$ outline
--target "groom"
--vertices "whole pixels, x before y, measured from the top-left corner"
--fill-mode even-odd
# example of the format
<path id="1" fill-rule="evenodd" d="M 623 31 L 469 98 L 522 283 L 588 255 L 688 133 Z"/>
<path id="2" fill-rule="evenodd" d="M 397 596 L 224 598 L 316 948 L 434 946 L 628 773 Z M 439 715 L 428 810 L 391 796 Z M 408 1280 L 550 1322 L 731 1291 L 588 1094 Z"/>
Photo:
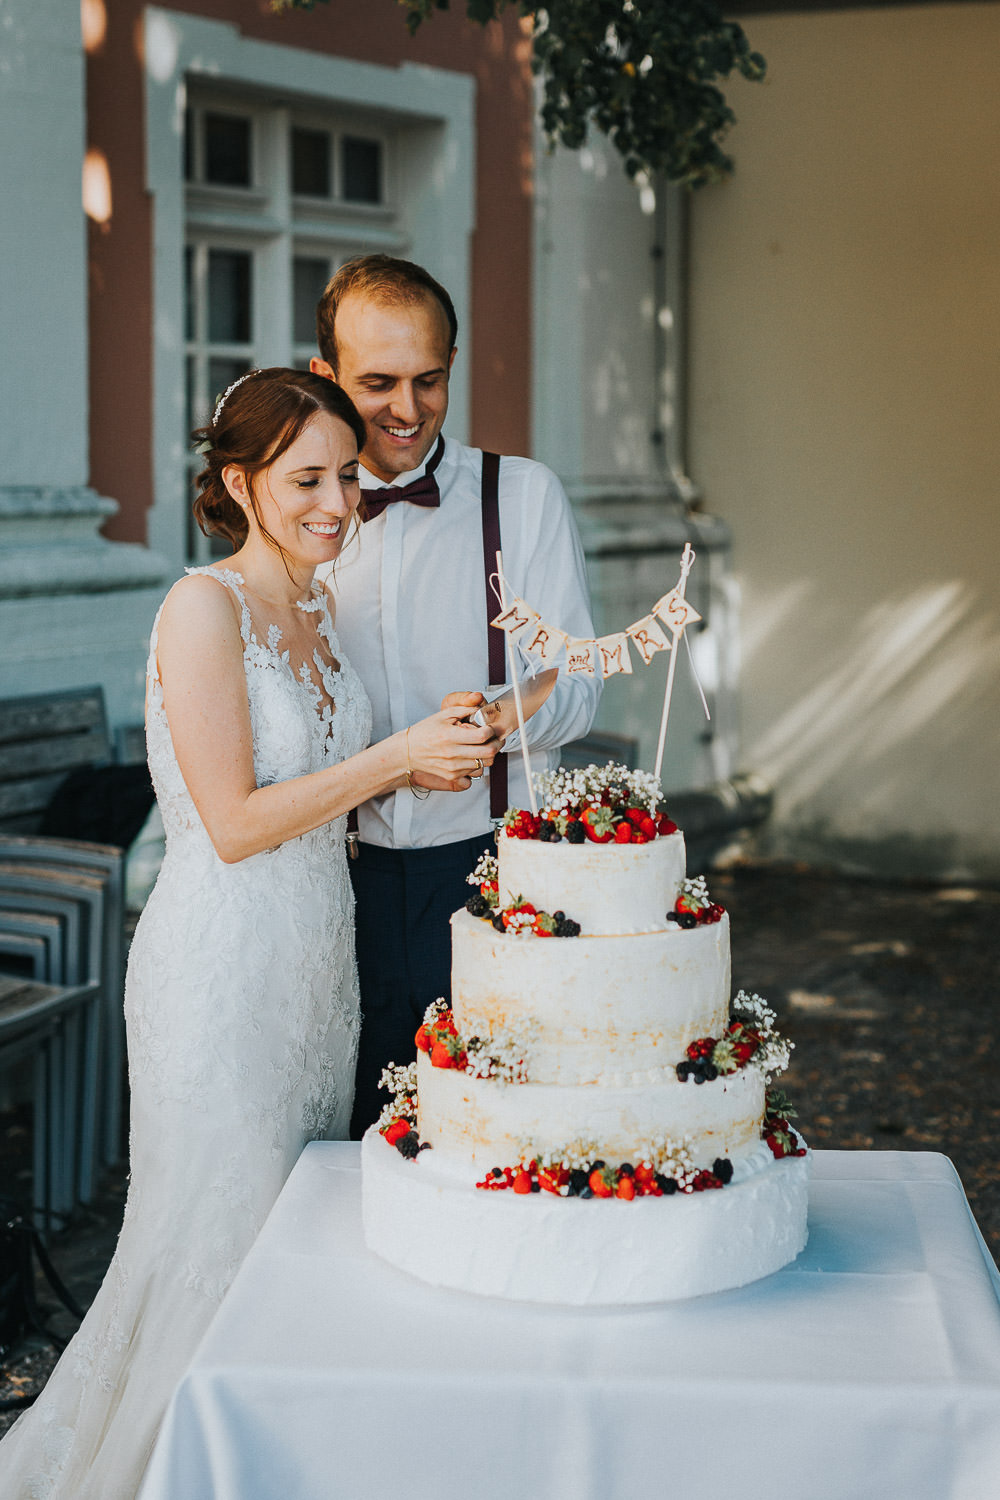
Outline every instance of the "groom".
<path id="1" fill-rule="evenodd" d="M 500 609 L 488 579 L 500 546 L 509 587 L 554 625 L 581 639 L 593 636 L 582 549 L 565 493 L 555 474 L 537 462 L 514 456 L 496 460 L 443 434 L 458 327 L 451 297 L 427 271 L 412 263 L 377 253 L 350 261 L 335 274 L 322 297 L 317 317 L 319 355 L 310 368 L 343 386 L 367 425 L 360 475 L 367 518 L 341 555 L 332 577 L 340 641 L 372 700 L 375 741 L 438 709 L 449 690 L 477 691 L 505 680 L 504 636 L 487 625 Z M 466 879 L 481 852 L 493 847 L 491 818 L 529 801 L 517 735 L 491 769 L 461 794 L 435 790 L 420 800 L 408 787 L 366 803 L 358 811 L 360 845 L 352 861 L 362 1022 L 352 1134 L 357 1139 L 377 1117 L 388 1096 L 377 1087 L 387 1062 L 408 1063 L 414 1056 L 414 1035 L 429 1002 L 450 995 L 450 916 L 471 894 Z M 599 678 L 562 675 L 529 726 L 533 770 L 555 767 L 559 746 L 588 732 L 600 693 Z"/>

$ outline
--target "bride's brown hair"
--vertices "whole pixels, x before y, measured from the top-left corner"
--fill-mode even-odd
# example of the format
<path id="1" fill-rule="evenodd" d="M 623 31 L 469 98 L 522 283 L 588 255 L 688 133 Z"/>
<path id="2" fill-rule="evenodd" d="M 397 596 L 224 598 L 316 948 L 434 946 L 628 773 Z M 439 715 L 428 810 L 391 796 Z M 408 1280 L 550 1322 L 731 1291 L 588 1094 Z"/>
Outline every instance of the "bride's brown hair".
<path id="1" fill-rule="evenodd" d="M 352 401 L 338 384 L 322 376 L 290 368 L 274 367 L 252 371 L 229 388 L 216 407 L 211 423 L 192 432 L 192 439 L 205 457 L 205 467 L 197 476 L 198 493 L 193 504 L 194 517 L 203 533 L 222 535 L 237 549 L 246 541 L 250 525 L 246 513 L 228 491 L 222 478 L 223 469 L 232 465 L 245 471 L 251 504 L 263 537 L 278 550 L 282 550 L 261 524 L 253 482 L 255 477 L 269 467 L 289 448 L 313 416 L 322 410 L 345 423 L 354 432 L 360 454 L 365 438 L 365 426 Z"/>

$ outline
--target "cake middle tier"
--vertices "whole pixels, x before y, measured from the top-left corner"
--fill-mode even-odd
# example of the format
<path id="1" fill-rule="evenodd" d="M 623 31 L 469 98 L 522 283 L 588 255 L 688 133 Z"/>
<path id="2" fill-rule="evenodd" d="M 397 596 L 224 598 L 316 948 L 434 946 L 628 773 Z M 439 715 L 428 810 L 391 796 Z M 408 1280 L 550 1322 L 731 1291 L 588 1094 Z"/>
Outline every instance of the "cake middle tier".
<path id="1" fill-rule="evenodd" d="M 591 1144 L 608 1163 L 635 1162 L 658 1140 L 686 1141 L 696 1167 L 709 1167 L 718 1156 L 738 1161 L 758 1148 L 765 1100 L 764 1076 L 753 1066 L 700 1085 L 672 1077 L 640 1087 L 570 1087 L 550 1084 L 512 1083 L 473 1077 L 462 1071 L 435 1067 L 424 1052 L 417 1055 L 418 1131 L 422 1142 L 465 1160 L 483 1170 L 514 1164 L 535 1153 L 558 1152 L 582 1143 Z"/>
<path id="2" fill-rule="evenodd" d="M 656 1080 L 674 1070 L 689 1043 L 700 1037 L 721 1035 L 728 1021 L 730 989 L 729 916 L 704 926 L 628 935 L 562 938 L 500 933 L 487 921 L 460 910 L 452 918 L 452 1009 L 457 1031 L 464 1037 L 496 1038 L 513 1032 L 524 1038 L 528 1075 L 533 1083 L 632 1085 Z"/>

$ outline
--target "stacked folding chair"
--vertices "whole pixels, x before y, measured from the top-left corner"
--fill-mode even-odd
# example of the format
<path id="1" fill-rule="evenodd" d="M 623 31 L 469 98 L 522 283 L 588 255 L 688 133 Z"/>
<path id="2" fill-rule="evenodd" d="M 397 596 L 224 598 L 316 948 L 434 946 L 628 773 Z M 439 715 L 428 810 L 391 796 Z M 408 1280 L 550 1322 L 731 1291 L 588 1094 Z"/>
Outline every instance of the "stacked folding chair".
<path id="1" fill-rule="evenodd" d="M 0 1014 L 0 1068 L 8 1068 L 15 1056 L 3 1048 L 18 1041 L 22 1052 L 33 1051 L 35 1059 L 35 1118 L 34 1163 L 36 1197 L 46 1229 L 49 1213 L 65 1214 L 92 1199 L 101 1162 L 117 1161 L 121 1153 L 124 1028 L 122 1005 L 124 956 L 122 851 L 115 847 L 31 836 L 0 838 L 0 969 L 17 967 L 43 983 L 62 987 L 67 997 L 61 1007 L 54 998 L 48 1011 L 35 1017 L 37 1032 L 35 1048 L 30 1047 L 25 1015 L 6 1027 Z"/>

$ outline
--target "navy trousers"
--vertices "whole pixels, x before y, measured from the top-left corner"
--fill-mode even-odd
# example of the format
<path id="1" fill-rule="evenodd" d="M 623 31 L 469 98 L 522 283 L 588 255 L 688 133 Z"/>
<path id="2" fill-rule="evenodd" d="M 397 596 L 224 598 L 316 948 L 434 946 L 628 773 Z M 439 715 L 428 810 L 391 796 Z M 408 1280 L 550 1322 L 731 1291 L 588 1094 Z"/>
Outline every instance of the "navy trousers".
<path id="1" fill-rule="evenodd" d="M 358 1140 L 378 1116 L 390 1095 L 377 1087 L 382 1071 L 388 1063 L 408 1064 L 416 1055 L 414 1036 L 428 1005 L 439 997 L 450 999 L 451 936 L 449 922 L 452 913 L 463 906 L 473 890 L 466 882 L 481 853 L 496 849 L 492 831 L 475 838 L 428 849 L 392 850 L 361 842 L 357 858 L 348 861 L 355 897 L 355 918 L 362 1021 L 351 1137 Z"/>

